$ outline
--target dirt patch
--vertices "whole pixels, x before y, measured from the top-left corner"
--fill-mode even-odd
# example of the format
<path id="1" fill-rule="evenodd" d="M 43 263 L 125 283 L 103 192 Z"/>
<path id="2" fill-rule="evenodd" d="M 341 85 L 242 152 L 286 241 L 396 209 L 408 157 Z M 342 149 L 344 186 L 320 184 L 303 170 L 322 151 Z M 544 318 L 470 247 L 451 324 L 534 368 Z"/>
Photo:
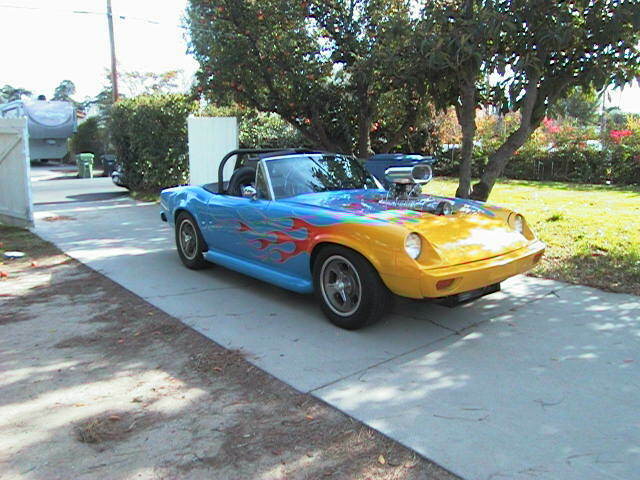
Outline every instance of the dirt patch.
<path id="1" fill-rule="evenodd" d="M 48 270 L 12 263 L 10 296 L 0 298 L 1 318 L 15 321 L 0 323 L 0 432 L 11 440 L 4 452 L 8 461 L 0 464 L 1 478 L 20 478 L 26 470 L 32 479 L 73 478 L 155 479 L 159 478 L 274 479 L 427 479 L 450 480 L 456 478 L 434 464 L 310 396 L 301 394 L 249 363 L 244 351 L 226 350 L 94 271 L 49 249 L 50 257 L 37 253 L 51 246 L 38 240 L 22 238 L 31 246 L 25 251 Z"/>
<path id="2" fill-rule="evenodd" d="M 74 431 L 76 438 L 79 442 L 93 445 L 102 444 L 107 442 L 122 441 L 128 437 L 145 429 L 150 427 L 154 422 L 160 421 L 159 417 L 154 418 L 150 415 L 142 413 L 137 415 L 131 412 L 123 411 L 116 411 L 114 412 L 107 412 L 86 420 L 75 426 Z"/>
<path id="3" fill-rule="evenodd" d="M 48 222 L 67 221 L 69 221 L 76 220 L 76 218 L 70 216 L 58 215 L 54 215 L 56 216 L 51 216 L 45 217 L 41 220 Z"/>
<path id="4" fill-rule="evenodd" d="M 221 374 L 226 373 L 229 367 L 238 367 L 240 362 L 241 367 L 247 367 L 243 361 L 245 358 L 245 354 L 242 350 L 232 349 L 233 350 L 211 351 L 207 351 L 196 353 L 191 355 L 186 366 L 191 369 L 197 372 L 207 374 L 214 372 Z"/>

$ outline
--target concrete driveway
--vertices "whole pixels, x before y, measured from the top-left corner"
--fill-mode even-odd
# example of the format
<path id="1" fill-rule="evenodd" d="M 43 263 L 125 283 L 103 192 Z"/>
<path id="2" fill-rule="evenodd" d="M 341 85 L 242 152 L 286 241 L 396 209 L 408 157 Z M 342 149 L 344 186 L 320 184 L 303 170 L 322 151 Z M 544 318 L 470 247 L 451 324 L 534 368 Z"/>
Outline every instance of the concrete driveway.
<path id="1" fill-rule="evenodd" d="M 466 479 L 638 479 L 640 468 L 640 298 L 520 276 L 505 283 L 503 291 L 454 310 L 424 302 L 401 300 L 386 321 L 356 333 L 339 330 L 325 320 L 312 298 L 291 293 L 218 267 L 196 272 L 183 268 L 175 252 L 171 230 L 159 220 L 159 206 L 133 202 L 124 198 L 109 198 L 96 202 L 52 202 L 40 195 L 45 184 L 56 182 L 59 190 L 74 179 L 35 183 L 37 233 L 68 253 L 226 347 L 243 349 L 253 363 L 301 391 L 310 392 Z M 97 185 L 93 194 L 106 193 Z"/>

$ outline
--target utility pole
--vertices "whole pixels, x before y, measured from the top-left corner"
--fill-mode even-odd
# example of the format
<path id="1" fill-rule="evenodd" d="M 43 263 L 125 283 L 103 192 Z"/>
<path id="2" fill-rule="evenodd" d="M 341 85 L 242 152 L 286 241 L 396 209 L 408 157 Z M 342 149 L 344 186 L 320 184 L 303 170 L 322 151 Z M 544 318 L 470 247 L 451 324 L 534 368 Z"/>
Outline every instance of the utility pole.
<path id="1" fill-rule="evenodd" d="M 119 97 L 118 90 L 118 82 L 117 71 L 116 58 L 114 37 L 113 22 L 111 3 L 111 0 L 107 0 L 107 13 L 108 25 L 110 41 L 111 63 L 111 78 L 113 98 L 113 103 L 117 102 Z"/>

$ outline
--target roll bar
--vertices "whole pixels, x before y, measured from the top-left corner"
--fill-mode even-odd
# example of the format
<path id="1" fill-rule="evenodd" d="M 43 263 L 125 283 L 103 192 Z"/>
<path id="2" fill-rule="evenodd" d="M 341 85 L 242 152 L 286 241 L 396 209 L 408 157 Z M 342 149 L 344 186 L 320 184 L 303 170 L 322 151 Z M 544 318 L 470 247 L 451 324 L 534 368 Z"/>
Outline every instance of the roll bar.
<path id="1" fill-rule="evenodd" d="M 301 153 L 320 153 L 316 150 L 312 150 L 307 148 L 274 148 L 258 149 L 243 148 L 230 151 L 225 155 L 220 163 L 218 170 L 218 194 L 224 194 L 224 185 L 223 176 L 224 168 L 228 160 L 234 156 L 237 156 L 247 154 L 260 154 L 278 152 L 282 152 L 283 155 Z"/>

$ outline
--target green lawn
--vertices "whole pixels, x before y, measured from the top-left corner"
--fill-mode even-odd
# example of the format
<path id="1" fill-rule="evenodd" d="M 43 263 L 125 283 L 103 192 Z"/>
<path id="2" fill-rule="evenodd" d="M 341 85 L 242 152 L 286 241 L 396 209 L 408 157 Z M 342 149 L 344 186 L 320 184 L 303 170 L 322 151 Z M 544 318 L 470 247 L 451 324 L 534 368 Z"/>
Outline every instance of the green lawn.
<path id="1" fill-rule="evenodd" d="M 510 208 L 523 214 L 536 233 L 548 246 L 545 259 L 531 274 L 538 276 L 562 280 L 572 283 L 588 285 L 611 291 L 632 293 L 640 296 L 640 189 L 631 187 L 626 188 L 552 182 L 504 181 L 496 185 L 488 202 Z M 425 192 L 450 196 L 454 195 L 457 184 L 455 179 L 437 178 L 424 188 Z"/>

